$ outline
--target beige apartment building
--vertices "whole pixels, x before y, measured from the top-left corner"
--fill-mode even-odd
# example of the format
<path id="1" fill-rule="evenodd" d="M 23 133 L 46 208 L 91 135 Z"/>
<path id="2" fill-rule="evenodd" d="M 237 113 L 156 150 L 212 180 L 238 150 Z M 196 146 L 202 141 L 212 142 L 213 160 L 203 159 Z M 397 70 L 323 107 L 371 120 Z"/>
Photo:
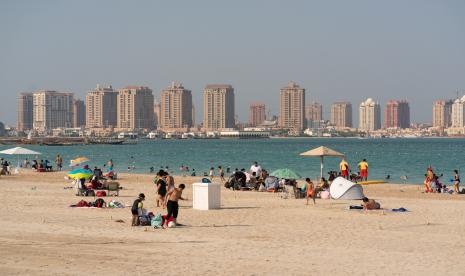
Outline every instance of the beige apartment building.
<path id="1" fill-rule="evenodd" d="M 160 127 L 165 130 L 187 130 L 193 126 L 192 117 L 192 95 L 190 90 L 185 89 L 182 85 L 178 83 L 172 82 L 170 87 L 163 89 L 161 93 L 160 106 Z"/>
<path id="2" fill-rule="evenodd" d="M 380 129 L 381 127 L 381 112 L 379 103 L 375 102 L 372 98 L 368 98 L 368 99 L 360 104 L 359 111 L 359 128 L 360 130 L 368 132 Z"/>
<path id="3" fill-rule="evenodd" d="M 118 91 L 117 100 L 117 128 L 123 130 L 153 129 L 154 125 L 154 97 L 150 88 L 141 86 L 128 86 Z"/>
<path id="4" fill-rule="evenodd" d="M 465 96 L 461 97 L 463 98 L 457 99 L 455 100 L 452 105 L 451 119 L 451 123 L 453 128 L 461 128 L 465 127 Z"/>
<path id="5" fill-rule="evenodd" d="M 280 107 L 279 126 L 282 128 L 288 129 L 299 132 L 304 130 L 306 126 L 305 115 L 305 89 L 301 87 L 295 83 L 291 81 L 286 87 L 281 88 L 280 93 Z"/>
<path id="6" fill-rule="evenodd" d="M 447 128 L 451 126 L 452 124 L 452 107 L 453 101 L 451 100 L 440 100 L 433 103 L 433 127 L 440 128 Z"/>
<path id="7" fill-rule="evenodd" d="M 67 128 L 72 127 L 73 123 L 72 121 L 73 115 L 73 93 L 61 92 L 44 90 L 33 92 L 33 128 L 39 131 L 47 131 L 56 128 Z"/>
<path id="8" fill-rule="evenodd" d="M 212 84 L 206 86 L 204 90 L 204 109 L 203 128 L 206 130 L 219 130 L 231 128 L 235 128 L 235 103 L 234 90 L 231 85 L 221 84 Z"/>
<path id="9" fill-rule="evenodd" d="M 86 123 L 86 110 L 84 101 L 79 99 L 74 99 L 73 102 L 73 121 L 72 119 L 73 124 L 72 124 L 74 128 L 78 128 L 85 127 Z"/>
<path id="10" fill-rule="evenodd" d="M 24 131 L 31 130 L 33 127 L 33 93 L 20 93 L 18 97 L 18 114 L 17 127 L 18 131 Z"/>
<path id="11" fill-rule="evenodd" d="M 91 90 L 87 93 L 86 100 L 86 128 L 109 128 L 116 127 L 117 123 L 117 97 L 118 93 L 113 89 L 111 85 L 106 87 L 101 87 L 99 84 L 95 89 Z"/>
<path id="12" fill-rule="evenodd" d="M 266 119 L 266 108 L 265 104 L 261 103 L 253 103 L 250 105 L 249 114 L 249 125 L 252 126 L 258 126 L 262 124 Z"/>
<path id="13" fill-rule="evenodd" d="M 320 126 L 321 121 L 323 120 L 322 116 L 323 112 L 323 108 L 321 104 L 316 102 L 312 102 L 306 106 L 305 115 L 306 120 L 307 124 L 307 128 L 319 128 Z"/>
<path id="14" fill-rule="evenodd" d="M 348 128 L 352 128 L 353 127 L 352 120 L 352 106 L 350 102 L 336 102 L 331 105 L 331 124 L 338 129 Z"/>

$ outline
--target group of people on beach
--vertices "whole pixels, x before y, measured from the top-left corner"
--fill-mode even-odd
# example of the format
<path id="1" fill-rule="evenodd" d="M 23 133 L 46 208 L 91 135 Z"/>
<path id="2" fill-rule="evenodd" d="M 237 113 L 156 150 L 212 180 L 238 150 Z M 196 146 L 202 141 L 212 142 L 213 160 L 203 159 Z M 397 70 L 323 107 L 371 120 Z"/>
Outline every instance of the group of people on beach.
<path id="1" fill-rule="evenodd" d="M 176 188 L 173 176 L 170 175 L 166 170 L 160 169 L 157 173 L 153 181 L 155 186 L 156 194 L 156 206 L 163 209 L 167 208 L 167 213 L 165 217 L 165 225 L 161 226 L 168 226 L 168 221 L 173 221 L 174 224 L 176 224 L 179 210 L 179 206 L 178 201 L 186 199 L 182 197 L 182 193 L 185 188 L 185 184 L 181 184 Z M 139 218 L 143 212 L 143 202 L 145 199 L 145 195 L 141 193 L 138 199 L 136 199 L 131 210 L 133 218 L 132 221 L 132 226 L 138 226 L 140 223 Z"/>
<path id="2" fill-rule="evenodd" d="M 450 181 L 453 185 L 453 190 L 449 189 L 446 184 L 444 184 L 439 180 L 444 174 L 437 175 L 433 170 L 431 164 L 426 171 L 424 183 L 423 182 L 425 189 L 425 193 L 450 193 L 461 194 L 465 193 L 465 188 L 460 192 L 460 185 L 461 181 L 458 169 L 453 170 L 453 178 L 450 179 Z"/>
<path id="3" fill-rule="evenodd" d="M 363 181 L 367 181 L 368 179 L 368 171 L 369 167 L 368 163 L 366 159 L 361 160 L 358 164 L 357 166 L 358 170 L 357 173 L 352 173 L 352 172 L 348 163 L 345 158 L 343 158 L 339 165 L 340 171 L 338 175 L 355 182 Z"/>

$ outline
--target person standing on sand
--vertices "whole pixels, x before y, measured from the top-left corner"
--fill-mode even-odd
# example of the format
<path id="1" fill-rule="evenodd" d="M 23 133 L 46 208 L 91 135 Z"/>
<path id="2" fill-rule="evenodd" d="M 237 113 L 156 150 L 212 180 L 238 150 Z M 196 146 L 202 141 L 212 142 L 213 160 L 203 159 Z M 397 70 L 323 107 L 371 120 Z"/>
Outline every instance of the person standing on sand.
<path id="1" fill-rule="evenodd" d="M 362 181 L 367 181 L 368 179 L 368 167 L 369 167 L 366 159 L 364 159 L 358 164 L 358 168 L 360 169 L 360 175 L 362 179 Z"/>
<path id="2" fill-rule="evenodd" d="M 212 181 L 214 177 L 214 169 L 215 168 L 211 167 L 209 173 L 210 180 Z"/>
<path id="3" fill-rule="evenodd" d="M 224 168 L 223 170 L 222 166 L 218 166 L 218 169 L 220 177 L 221 183 L 225 182 L 224 173 Z"/>
<path id="4" fill-rule="evenodd" d="M 162 170 L 160 170 L 157 174 L 156 178 L 154 180 L 156 187 L 156 191 L 157 195 L 156 204 L 157 207 L 160 207 L 160 205 L 164 208 L 165 197 L 167 192 L 167 186 L 165 178 L 165 174 L 167 174 Z"/>
<path id="5" fill-rule="evenodd" d="M 313 203 L 313 207 L 314 206 L 316 202 L 315 203 L 316 194 L 316 190 L 314 185 L 310 178 L 306 178 L 306 205 L 308 205 L 309 201 L 309 199 L 312 199 Z"/>
<path id="6" fill-rule="evenodd" d="M 454 170 L 454 183 L 453 181 L 454 185 L 454 192 L 458 194 L 459 193 L 460 193 L 459 187 L 460 183 L 460 176 L 458 172 L 458 170 Z"/>
<path id="7" fill-rule="evenodd" d="M 185 188 L 185 184 L 180 184 L 178 188 L 174 188 L 173 190 L 169 191 L 166 197 L 166 201 L 165 203 L 167 210 L 166 221 L 168 226 L 168 222 L 171 217 L 173 218 L 173 222 L 176 224 L 177 223 L 177 219 L 179 207 L 178 203 L 179 199 L 183 200 L 187 200 L 186 199 L 182 197 L 182 193 Z"/>
<path id="8" fill-rule="evenodd" d="M 55 163 L 56 163 L 57 170 L 60 171 L 62 170 L 62 162 L 63 162 L 62 158 L 60 154 L 59 153 L 56 157 Z"/>
<path id="9" fill-rule="evenodd" d="M 344 159 L 346 158 L 343 158 L 340 164 L 340 168 L 341 176 L 347 179 L 349 178 L 349 171 L 350 169 L 348 164 L 346 160 Z"/>

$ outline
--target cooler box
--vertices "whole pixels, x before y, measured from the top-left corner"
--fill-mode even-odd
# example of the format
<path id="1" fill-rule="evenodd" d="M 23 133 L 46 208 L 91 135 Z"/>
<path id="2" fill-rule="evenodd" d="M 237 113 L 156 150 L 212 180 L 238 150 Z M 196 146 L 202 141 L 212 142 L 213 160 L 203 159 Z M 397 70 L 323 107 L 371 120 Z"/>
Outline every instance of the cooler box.
<path id="1" fill-rule="evenodd" d="M 193 208 L 199 210 L 220 209 L 221 201 L 221 185 L 216 183 L 193 183 Z"/>

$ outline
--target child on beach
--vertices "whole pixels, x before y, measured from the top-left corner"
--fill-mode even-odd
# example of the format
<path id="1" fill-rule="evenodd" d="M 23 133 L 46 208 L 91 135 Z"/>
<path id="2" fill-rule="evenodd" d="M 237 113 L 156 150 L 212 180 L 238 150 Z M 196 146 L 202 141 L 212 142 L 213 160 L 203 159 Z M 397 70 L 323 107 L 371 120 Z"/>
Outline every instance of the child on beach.
<path id="1" fill-rule="evenodd" d="M 132 217 L 132 226 L 138 226 L 139 224 L 139 216 L 142 214 L 143 202 L 145 199 L 145 195 L 142 193 L 140 193 L 139 196 L 134 202 L 131 209 Z"/>
<path id="2" fill-rule="evenodd" d="M 167 223 L 172 216 L 173 221 L 176 225 L 176 222 L 178 214 L 179 207 L 178 203 L 179 199 L 183 200 L 187 200 L 186 199 L 182 197 L 182 193 L 185 188 L 185 184 L 180 184 L 178 188 L 174 188 L 173 190 L 169 191 L 166 197 L 166 203 L 165 203 L 167 210 L 166 221 Z M 165 224 L 168 225 L 168 223 Z"/>
<path id="3" fill-rule="evenodd" d="M 224 168 L 223 170 L 222 166 L 218 166 L 219 173 L 222 184 L 225 180 L 224 175 Z"/>
<path id="4" fill-rule="evenodd" d="M 316 191 L 313 183 L 310 178 L 306 178 L 306 198 L 306 205 L 308 205 L 309 201 L 309 199 L 312 199 L 313 203 L 313 205 L 315 205 Z"/>

